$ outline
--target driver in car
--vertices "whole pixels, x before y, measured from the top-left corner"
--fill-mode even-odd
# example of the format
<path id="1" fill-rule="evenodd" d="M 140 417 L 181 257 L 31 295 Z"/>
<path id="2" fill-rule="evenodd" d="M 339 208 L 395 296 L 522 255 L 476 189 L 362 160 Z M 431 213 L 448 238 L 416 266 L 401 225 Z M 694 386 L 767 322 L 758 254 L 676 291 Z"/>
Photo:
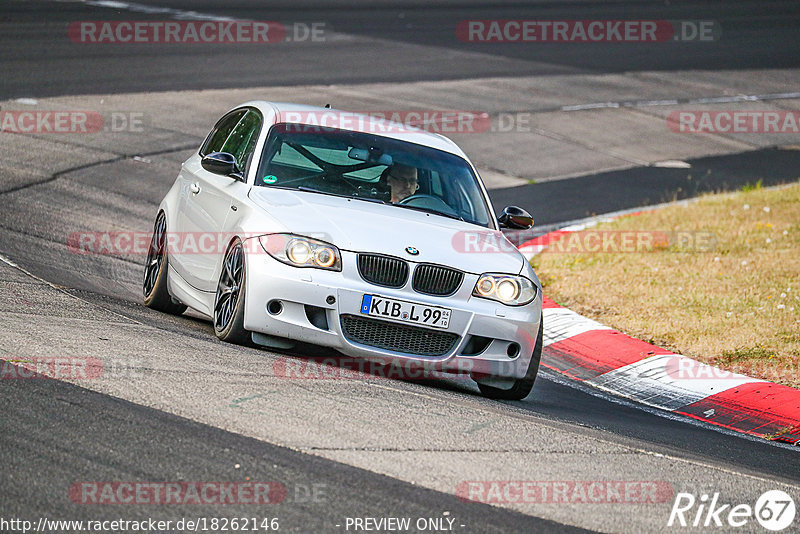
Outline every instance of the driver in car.
<path id="1" fill-rule="evenodd" d="M 388 170 L 387 181 L 391 189 L 391 203 L 397 203 L 413 195 L 419 187 L 417 181 L 417 168 L 397 163 Z"/>

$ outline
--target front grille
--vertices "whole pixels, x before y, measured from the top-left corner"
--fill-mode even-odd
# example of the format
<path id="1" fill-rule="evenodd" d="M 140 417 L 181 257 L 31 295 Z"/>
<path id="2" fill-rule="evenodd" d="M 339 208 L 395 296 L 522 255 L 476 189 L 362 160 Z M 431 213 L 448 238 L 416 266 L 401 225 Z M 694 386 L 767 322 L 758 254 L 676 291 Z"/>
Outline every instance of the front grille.
<path id="1" fill-rule="evenodd" d="M 363 279 L 370 283 L 386 287 L 397 288 L 403 287 L 408 279 L 409 269 L 407 262 L 393 257 L 374 254 L 359 254 L 357 263 L 359 272 Z"/>
<path id="2" fill-rule="evenodd" d="M 352 315 L 341 315 L 342 334 L 349 340 L 360 344 L 393 351 L 422 356 L 443 356 L 451 351 L 459 339 L 458 335 L 451 333 L 434 331 L 429 329 L 412 326 L 408 326 Z"/>
<path id="3" fill-rule="evenodd" d="M 438 296 L 448 296 L 453 294 L 459 287 L 463 281 L 464 273 L 460 271 L 432 264 L 420 264 L 415 268 L 412 284 L 414 290 L 421 293 Z"/>

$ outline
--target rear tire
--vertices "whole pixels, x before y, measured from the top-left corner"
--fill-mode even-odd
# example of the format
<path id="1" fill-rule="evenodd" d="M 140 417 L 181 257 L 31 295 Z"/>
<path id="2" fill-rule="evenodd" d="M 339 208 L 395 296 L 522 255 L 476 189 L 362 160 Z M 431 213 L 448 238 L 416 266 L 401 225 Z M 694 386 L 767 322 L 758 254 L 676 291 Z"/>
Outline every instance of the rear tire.
<path id="1" fill-rule="evenodd" d="M 168 257 L 166 243 L 167 230 L 165 213 L 161 210 L 157 216 L 154 226 L 153 236 L 149 247 L 143 282 L 143 293 L 145 306 L 170 314 L 181 315 L 188 307 L 175 301 L 169 293 L 167 285 L 168 268 Z"/>
<path id="2" fill-rule="evenodd" d="M 478 381 L 478 386 L 482 394 L 488 398 L 498 400 L 522 400 L 530 394 L 537 376 L 540 362 L 543 342 L 543 322 L 540 316 L 540 324 L 536 342 L 527 372 L 525 377 L 515 380 L 510 389 L 502 389 L 487 385 L 482 384 Z"/>
<path id="3" fill-rule="evenodd" d="M 213 309 L 213 319 L 214 331 L 219 340 L 242 345 L 251 345 L 251 335 L 244 327 L 244 317 L 246 277 L 244 249 L 240 240 L 236 238 L 229 247 L 224 258 Z"/>

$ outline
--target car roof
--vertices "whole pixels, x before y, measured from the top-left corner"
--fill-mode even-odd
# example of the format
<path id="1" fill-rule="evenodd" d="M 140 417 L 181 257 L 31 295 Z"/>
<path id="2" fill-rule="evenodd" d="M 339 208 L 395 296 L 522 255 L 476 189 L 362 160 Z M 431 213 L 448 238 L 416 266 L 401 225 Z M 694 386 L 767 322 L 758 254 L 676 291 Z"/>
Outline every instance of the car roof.
<path id="1" fill-rule="evenodd" d="M 275 123 L 308 124 L 318 126 L 325 113 L 332 114 L 343 114 L 344 119 L 337 123 L 341 129 L 372 134 L 431 147 L 457 155 L 468 160 L 466 154 L 450 139 L 440 134 L 423 130 L 409 125 L 355 112 L 315 106 L 282 102 L 252 101 L 240 105 L 233 109 L 249 106 L 258 109 L 266 116 L 275 115 Z M 331 125 L 329 121 L 324 125 Z"/>

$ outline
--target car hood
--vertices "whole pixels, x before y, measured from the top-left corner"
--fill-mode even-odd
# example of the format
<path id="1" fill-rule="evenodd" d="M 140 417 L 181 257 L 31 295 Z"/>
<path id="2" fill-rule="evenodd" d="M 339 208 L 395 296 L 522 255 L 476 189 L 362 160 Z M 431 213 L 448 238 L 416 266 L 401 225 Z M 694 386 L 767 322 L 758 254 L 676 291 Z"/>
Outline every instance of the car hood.
<path id="1" fill-rule="evenodd" d="M 253 187 L 249 194 L 251 200 L 285 228 L 286 232 L 316 238 L 333 244 L 342 250 L 354 252 L 372 252 L 394 256 L 417 262 L 427 262 L 450 266 L 476 274 L 487 272 L 520 273 L 525 262 L 524 258 L 501 232 L 424 212 L 360 200 L 315 193 L 263 187 Z M 408 246 L 418 250 L 419 255 L 411 255 L 407 250 Z"/>

